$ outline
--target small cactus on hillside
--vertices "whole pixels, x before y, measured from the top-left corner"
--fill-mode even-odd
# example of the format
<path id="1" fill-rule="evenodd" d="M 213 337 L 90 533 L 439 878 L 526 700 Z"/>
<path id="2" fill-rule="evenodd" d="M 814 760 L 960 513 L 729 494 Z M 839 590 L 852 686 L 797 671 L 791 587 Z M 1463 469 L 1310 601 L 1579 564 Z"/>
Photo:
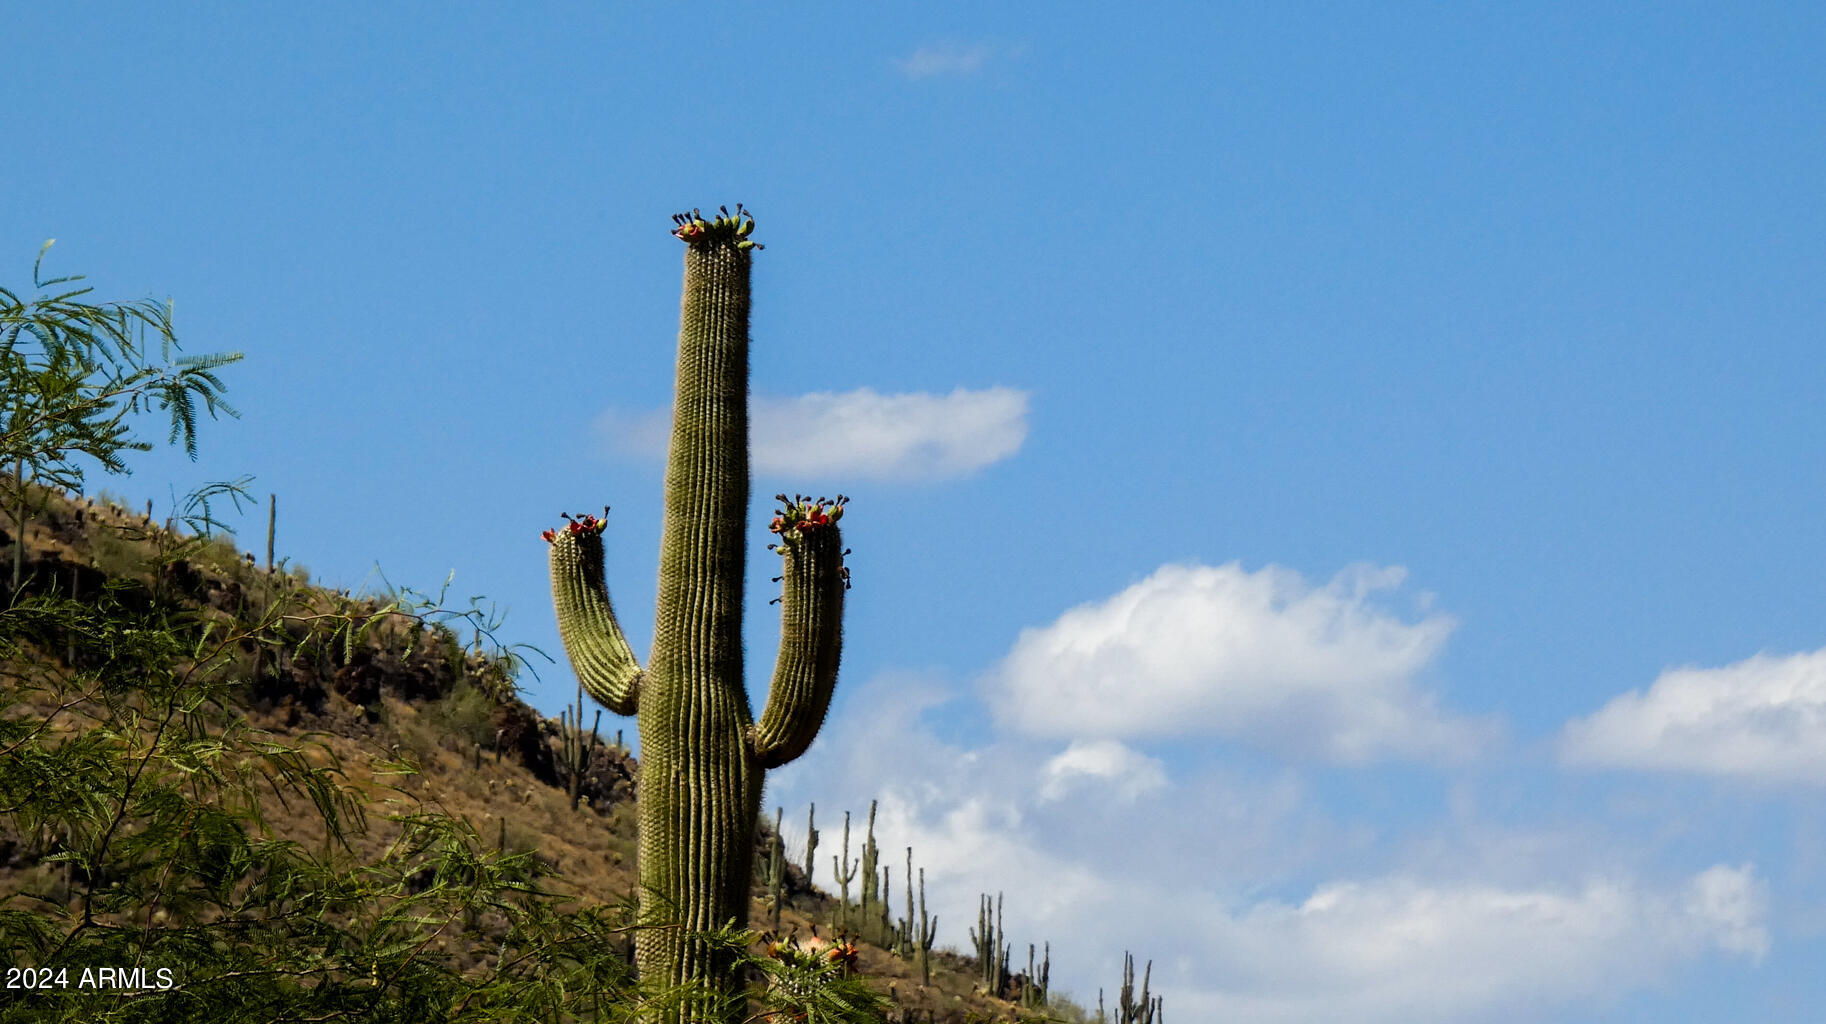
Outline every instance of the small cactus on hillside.
<path id="1" fill-rule="evenodd" d="M 904 959 L 910 958 L 912 954 L 914 901 L 912 846 L 907 846 L 906 851 L 906 884 L 905 888 L 907 912 L 905 917 L 900 920 L 896 932 L 897 942 L 893 951 Z"/>
<path id="2" fill-rule="evenodd" d="M 1150 997 L 1151 959 L 1144 970 L 1140 992 L 1136 993 L 1134 987 L 1134 959 L 1132 954 L 1125 951 L 1122 985 L 1119 992 L 1115 1024 L 1162 1024 L 1162 998 L 1157 996 Z M 1100 1017 L 1102 1015 L 1100 990 Z"/>
<path id="3" fill-rule="evenodd" d="M 925 901 L 924 870 L 922 866 L 919 871 L 919 922 L 918 933 L 914 944 L 917 951 L 917 960 L 922 979 L 922 984 L 930 986 L 930 954 L 935 940 L 938 920 L 936 915 L 928 917 Z"/>
<path id="4" fill-rule="evenodd" d="M 815 852 L 817 848 L 820 835 L 819 831 L 815 826 L 815 802 L 809 805 L 808 818 L 807 841 L 804 870 L 805 875 L 808 882 L 812 879 L 815 866 Z"/>
<path id="5" fill-rule="evenodd" d="M 1037 969 L 1035 962 L 1036 947 L 1030 943 L 1027 972 L 1022 976 L 1021 995 L 1021 1003 L 1026 1008 L 1042 1008 L 1048 1004 L 1047 994 L 1049 986 L 1050 966 L 1050 941 L 1044 943 L 1044 955 Z"/>
<path id="6" fill-rule="evenodd" d="M 776 808 L 776 818 L 769 842 L 769 855 L 766 879 L 769 895 L 771 929 L 776 934 L 780 931 L 786 863 L 784 856 L 784 843 L 780 830 L 783 808 Z"/>
<path id="7" fill-rule="evenodd" d="M 860 853 L 860 871 L 865 881 L 859 893 L 859 899 L 865 918 L 869 917 L 880 898 L 880 880 L 878 876 L 879 850 L 873 837 L 878 801 L 871 800 L 864 840 Z"/>
<path id="8" fill-rule="evenodd" d="M 864 882 L 859 890 L 859 905 L 853 920 L 845 919 L 853 931 L 864 940 L 884 948 L 895 946 L 895 932 L 889 908 L 891 884 L 887 867 L 880 864 L 879 851 L 874 835 L 874 828 L 879 802 L 872 799 L 859 867 Z"/>
<path id="9" fill-rule="evenodd" d="M 980 983 L 984 992 L 992 996 L 999 996 L 1008 981 L 1008 962 L 1009 952 L 1002 926 L 1002 894 L 998 893 L 993 903 L 985 893 L 980 898 L 978 927 L 970 932 L 978 962 Z"/>
<path id="10" fill-rule="evenodd" d="M 851 862 L 849 858 L 850 816 L 846 810 L 843 834 L 843 846 L 841 862 L 835 853 L 832 857 L 834 876 L 840 888 L 839 902 L 835 915 L 834 925 L 839 928 L 847 928 L 850 923 L 850 884 L 854 881 L 859 865 Z"/>
<path id="11" fill-rule="evenodd" d="M 560 713 L 560 735 L 562 755 L 570 806 L 573 811 L 578 809 L 582 792 L 598 742 L 598 730 L 602 711 L 598 709 L 586 744 L 580 723 L 584 708 L 582 684 L 578 688 L 576 702 Z"/>

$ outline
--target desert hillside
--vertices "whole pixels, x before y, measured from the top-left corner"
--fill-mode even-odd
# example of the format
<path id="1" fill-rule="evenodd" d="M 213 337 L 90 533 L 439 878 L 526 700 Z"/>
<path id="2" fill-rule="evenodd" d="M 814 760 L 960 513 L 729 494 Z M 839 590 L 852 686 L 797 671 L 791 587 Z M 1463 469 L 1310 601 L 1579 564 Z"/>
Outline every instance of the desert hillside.
<path id="1" fill-rule="evenodd" d="M 231 950 L 242 932 L 317 950 L 326 966 L 294 962 L 290 984 L 324 990 L 360 981 L 354 963 L 374 962 L 370 988 L 407 987 L 416 970 L 441 972 L 435 985 L 551 985 L 552 972 L 521 980 L 515 972 L 569 943 L 592 952 L 563 953 L 571 991 L 588 979 L 627 987 L 629 905 L 635 885 L 635 785 L 641 766 L 614 733 L 577 725 L 602 721 L 589 706 L 547 719 L 518 698 L 515 661 L 473 609 L 441 609 L 395 595 L 352 595 L 315 588 L 305 576 L 141 510 L 41 489 L 26 531 L 17 592 L 0 573 L 6 607 L 4 748 L 45 760 L 94 742 L 95 771 L 120 785 L 99 787 L 88 807 L 66 769 L 26 782 L 9 774 L 8 813 L 0 818 L 0 924 L 11 931 L 6 966 L 34 966 L 34 954 L 89 942 L 97 965 L 138 943 L 140 961 L 172 970 L 203 999 L 213 970 L 236 974 Z M 760 964 L 843 937 L 858 947 L 845 971 L 888 999 L 890 1020 L 943 1022 L 1088 1019 L 1002 960 L 987 967 L 938 943 L 923 968 L 906 915 L 858 885 L 851 906 L 811 885 L 765 823 L 757 842 L 750 954 Z M 74 1019 L 72 996 L 43 992 L 0 1012 L 0 1020 Z M 333 877 L 365 880 L 372 888 L 321 902 L 302 863 L 329 865 Z M 159 996 L 87 992 L 85 1005 L 124 1020 Z M 584 1002 L 555 997 L 551 1019 L 619 1019 L 598 993 Z M 366 1017 L 343 1002 L 325 1012 L 348 1019 L 412 1019 L 409 1007 Z M 135 803 L 152 792 L 197 803 L 169 813 Z M 357 957 L 337 955 L 357 934 L 387 934 Z M 144 637 L 178 637 L 181 646 L 148 651 L 132 646 Z M 291 923 L 309 910 L 325 931 L 314 939 Z M 275 877 L 291 872 L 295 890 L 275 892 Z M 969 929 L 951 922 L 945 935 L 956 944 Z M 472 1006 L 503 997 L 489 989 Z M 173 880 L 199 864 L 197 879 Z"/>

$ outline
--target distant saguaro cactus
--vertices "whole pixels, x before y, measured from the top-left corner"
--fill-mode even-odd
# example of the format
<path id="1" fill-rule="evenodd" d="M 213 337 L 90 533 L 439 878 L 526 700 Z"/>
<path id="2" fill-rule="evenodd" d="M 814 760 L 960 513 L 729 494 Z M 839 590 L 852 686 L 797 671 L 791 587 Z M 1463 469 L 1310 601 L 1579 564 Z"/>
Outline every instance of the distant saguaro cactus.
<path id="1" fill-rule="evenodd" d="M 765 878 L 769 894 L 770 916 L 770 927 L 775 934 L 780 931 L 784 894 L 785 869 L 784 841 L 780 830 L 784 808 L 777 808 L 775 823 L 768 842 L 768 861 Z"/>
<path id="2" fill-rule="evenodd" d="M 880 863 L 880 852 L 874 836 L 874 827 L 877 815 L 878 800 L 871 800 L 868 819 L 859 867 L 863 880 L 858 893 L 859 905 L 854 921 L 846 921 L 857 935 L 863 940 L 885 948 L 891 947 L 895 943 L 893 923 L 889 910 L 890 896 L 889 872 Z"/>
<path id="3" fill-rule="evenodd" d="M 1159 1024 L 1162 1018 L 1162 997 L 1149 995 L 1152 962 L 1148 962 L 1143 974 L 1142 986 L 1138 998 L 1134 990 L 1134 960 L 1132 954 L 1125 951 L 1123 981 L 1118 998 L 1116 1024 Z"/>
<path id="4" fill-rule="evenodd" d="M 1002 894 L 998 893 L 993 903 L 986 893 L 980 896 L 978 927 L 969 933 L 975 947 L 982 990 L 993 997 L 998 997 L 1005 988 L 1008 980 L 1008 960 L 1010 953 L 1002 923 Z"/>
<path id="5" fill-rule="evenodd" d="M 920 920 L 915 944 L 918 966 L 921 972 L 922 984 L 930 986 L 930 954 L 935 938 L 938 919 L 936 915 L 928 917 L 925 903 L 924 880 L 924 867 L 919 869 L 919 910 Z"/>
<path id="6" fill-rule="evenodd" d="M 642 977 L 661 984 L 699 981 L 726 992 L 738 982 L 717 955 L 688 935 L 747 922 L 755 835 L 764 772 L 798 758 L 811 745 L 827 712 L 838 672 L 844 592 L 848 582 L 839 530 L 845 499 L 786 499 L 771 525 L 783 563 L 781 647 L 767 703 L 757 722 L 744 687 L 742 634 L 745 518 L 749 499 L 748 394 L 750 279 L 753 221 L 739 205 L 736 214 L 706 219 L 696 211 L 673 218 L 686 251 L 674 414 L 666 474 L 656 629 L 649 664 L 642 669 L 617 623 L 605 584 L 601 520 L 586 516 L 548 533 L 556 615 L 567 652 L 586 690 L 612 711 L 637 718 L 644 758 L 637 787 L 642 928 L 635 953 Z M 734 1009 L 681 1006 L 673 1019 L 737 1020 Z"/>
<path id="7" fill-rule="evenodd" d="M 833 926 L 840 929 L 847 929 L 850 925 L 850 915 L 849 886 L 855 878 L 859 865 L 849 861 L 850 813 L 846 810 L 843 837 L 843 852 L 841 862 L 835 854 L 832 855 L 833 875 L 840 888 L 839 902 L 834 915 Z"/>
<path id="8" fill-rule="evenodd" d="M 601 713 L 599 708 L 596 713 L 596 720 L 588 734 L 587 746 L 581 724 L 584 708 L 582 688 L 580 683 L 576 704 L 565 709 L 561 714 L 560 734 L 562 755 L 570 806 L 573 811 L 578 809 L 582 792 L 598 742 L 598 729 Z"/>
<path id="9" fill-rule="evenodd" d="M 813 877 L 815 864 L 815 853 L 820 837 L 819 831 L 815 826 L 815 802 L 809 805 L 808 816 L 808 825 L 807 844 L 804 871 L 808 883 Z"/>

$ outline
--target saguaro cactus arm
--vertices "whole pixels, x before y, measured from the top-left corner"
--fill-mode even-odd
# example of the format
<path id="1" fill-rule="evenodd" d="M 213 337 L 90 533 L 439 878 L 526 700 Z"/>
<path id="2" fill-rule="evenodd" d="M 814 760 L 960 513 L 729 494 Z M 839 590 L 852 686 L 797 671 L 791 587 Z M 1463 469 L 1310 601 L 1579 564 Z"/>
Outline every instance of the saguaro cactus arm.
<path id="1" fill-rule="evenodd" d="M 550 544 L 551 573 L 555 611 L 562 640 L 578 678 L 589 694 L 616 714 L 635 715 L 643 672 L 615 617 L 606 586 L 602 532 L 607 523 L 593 516 L 571 519 L 566 526 L 543 535 Z"/>
<path id="2" fill-rule="evenodd" d="M 824 721 L 836 683 L 841 653 L 843 600 L 848 581 L 839 527 L 847 499 L 840 494 L 834 502 L 778 495 L 784 506 L 769 527 L 782 538 L 773 549 L 782 556 L 782 625 L 780 649 L 767 703 L 752 733 L 755 758 L 762 768 L 778 767 L 799 757 L 810 746 Z"/>

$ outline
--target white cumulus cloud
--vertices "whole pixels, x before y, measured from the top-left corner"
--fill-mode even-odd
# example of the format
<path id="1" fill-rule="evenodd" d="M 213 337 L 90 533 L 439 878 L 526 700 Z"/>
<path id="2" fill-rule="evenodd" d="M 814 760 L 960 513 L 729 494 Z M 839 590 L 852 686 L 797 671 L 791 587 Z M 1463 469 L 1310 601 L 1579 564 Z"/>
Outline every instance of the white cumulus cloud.
<path id="1" fill-rule="evenodd" d="M 1702 774 L 1759 781 L 1819 783 L 1826 780 L 1826 649 L 1782 657 L 1762 654 L 1719 668 L 1682 667 L 1664 671 L 1646 691 L 1634 690 L 1618 696 L 1590 716 L 1567 723 L 1560 738 L 1560 755 L 1566 764 Z"/>
<path id="2" fill-rule="evenodd" d="M 1354 763 L 1395 756 L 1464 757 L 1491 734 L 1488 725 L 1448 716 L 1412 679 L 1433 660 L 1455 625 L 1442 613 L 1407 622 L 1376 599 L 1378 593 L 1399 587 L 1406 574 L 1402 568 L 1352 567 L 1320 586 L 1309 585 L 1297 572 L 1272 565 L 1251 573 L 1233 563 L 1221 566 L 1168 565 L 1110 598 L 1071 609 L 1050 626 L 1024 630 L 1006 657 L 985 677 L 986 694 L 1000 721 L 1032 736 L 1127 738 L 1155 735 L 1219 735 L 1295 753 Z"/>
<path id="3" fill-rule="evenodd" d="M 840 393 L 814 393 L 787 399 L 757 398 L 751 404 L 752 458 L 757 472 L 818 476 L 929 479 L 963 476 L 1015 454 L 1027 437 L 1027 393 L 1003 386 L 977 390 L 958 388 L 946 395 L 924 393 L 882 394 L 868 388 Z"/>
<path id="4" fill-rule="evenodd" d="M 933 480 L 964 476 L 1016 454 L 1027 437 L 1028 395 L 1008 386 L 974 390 L 958 388 L 948 394 L 914 393 L 882 394 L 866 387 L 842 393 L 821 392 L 786 398 L 755 396 L 750 401 L 750 444 L 754 471 L 776 475 L 878 479 Z M 636 413 L 612 410 L 599 417 L 596 429 L 613 450 L 642 457 L 664 458 L 671 426 L 671 411 Z"/>
<path id="5" fill-rule="evenodd" d="M 1368 1022 L 1536 1019 L 1544 1007 L 1612 997 L 1659 981 L 1671 968 L 1711 951 L 1760 958 L 1769 947 L 1766 889 L 1750 867 L 1716 865 L 1677 885 L 1657 889 L 1630 879 L 1594 878 L 1570 885 L 1502 886 L 1475 883 L 1433 883 L 1402 877 L 1328 883 L 1297 904 L 1265 901 L 1218 918 L 1208 926 L 1205 955 L 1216 976 L 1175 1001 L 1198 1019 L 1242 1019 L 1267 1022 L 1345 1019 Z"/>
<path id="6" fill-rule="evenodd" d="M 1127 801 L 1162 788 L 1166 782 L 1164 766 L 1159 760 L 1140 753 L 1115 740 L 1073 741 L 1066 750 L 1048 760 L 1042 769 L 1038 798 L 1042 803 L 1058 800 L 1092 783 L 1100 786 L 1105 793 Z"/>

